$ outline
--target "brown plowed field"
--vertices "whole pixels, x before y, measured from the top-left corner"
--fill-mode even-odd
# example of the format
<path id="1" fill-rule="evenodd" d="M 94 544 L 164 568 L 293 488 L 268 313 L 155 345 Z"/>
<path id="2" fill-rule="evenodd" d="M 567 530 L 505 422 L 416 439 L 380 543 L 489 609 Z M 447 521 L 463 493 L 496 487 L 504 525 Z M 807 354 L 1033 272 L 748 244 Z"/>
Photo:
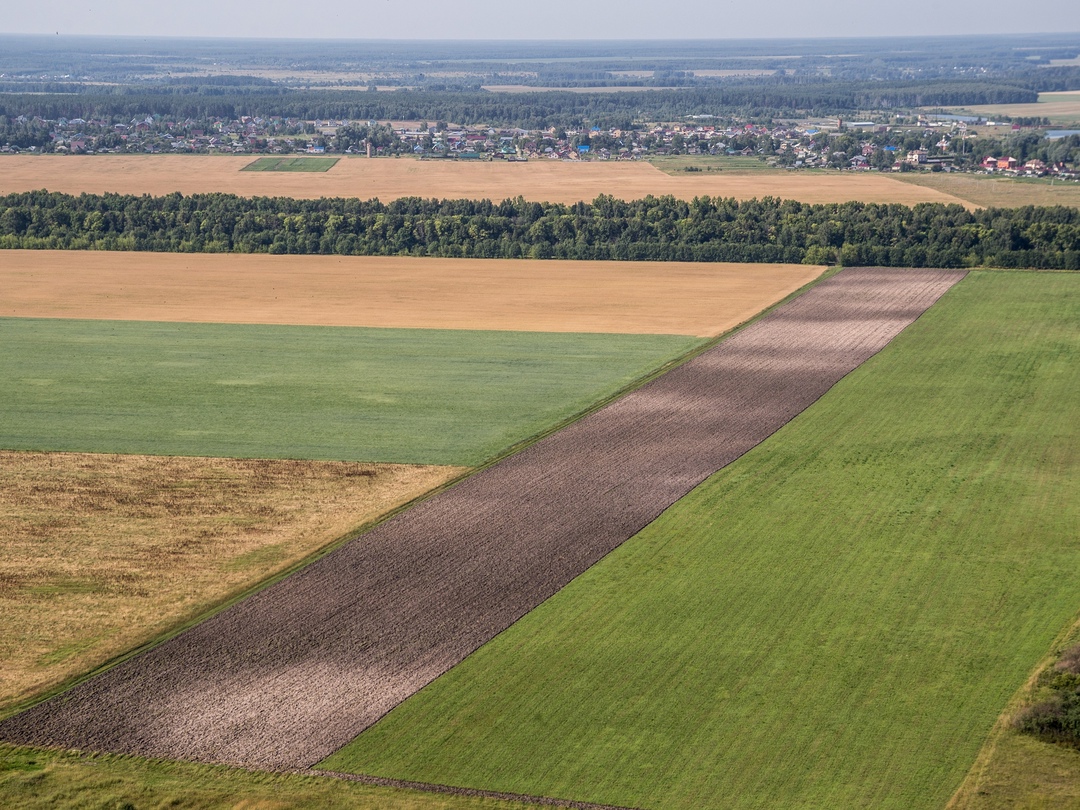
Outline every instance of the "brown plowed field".
<path id="1" fill-rule="evenodd" d="M 407 511 L 292 576 L 148 652 L 0 724 L 0 738 L 24 744 L 43 744 L 272 768 L 297 768 L 319 761 L 544 600 L 635 533 L 701 481 L 776 431 L 888 342 L 963 276 L 954 270 L 844 270 L 709 351 L 621 399 Z"/>
<path id="2" fill-rule="evenodd" d="M 521 195 L 530 200 L 571 203 L 607 194 L 626 200 L 669 194 L 684 199 L 705 195 L 750 199 L 771 196 L 815 203 L 849 201 L 904 203 L 964 201 L 932 189 L 915 187 L 881 174 L 819 174 L 797 173 L 728 176 L 722 173 L 695 173 L 673 178 L 645 162 L 567 162 L 544 160 L 519 163 L 500 161 L 420 161 L 412 158 L 390 159 L 345 158 L 327 172 L 241 172 L 255 157 L 169 155 L 19 156 L 0 157 L 0 193 L 46 189 L 53 192 L 149 194 L 223 192 L 246 196 L 285 196 L 297 198 L 341 197 L 378 198 L 386 201 L 406 196 L 503 200 Z"/>
<path id="3" fill-rule="evenodd" d="M 281 256 L 48 251 L 4 251 L 0 269 L 0 317 L 83 318 L 87 319 L 580 332 L 716 335 L 742 322 L 820 275 L 823 267 L 796 265 L 488 260 L 382 257 Z"/>

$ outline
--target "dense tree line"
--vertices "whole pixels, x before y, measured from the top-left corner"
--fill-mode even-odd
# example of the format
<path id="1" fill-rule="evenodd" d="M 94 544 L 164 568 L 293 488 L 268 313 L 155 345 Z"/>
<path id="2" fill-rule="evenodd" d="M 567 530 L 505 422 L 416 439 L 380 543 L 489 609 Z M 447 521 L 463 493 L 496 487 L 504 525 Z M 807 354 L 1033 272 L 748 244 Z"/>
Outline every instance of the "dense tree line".
<path id="1" fill-rule="evenodd" d="M 521 198 L 501 202 L 405 198 L 389 203 L 351 199 L 246 198 L 223 194 L 183 196 L 69 195 L 41 191 L 0 196 L 0 248 L 30 248 L 361 255 L 401 255 L 454 257 L 837 263 L 846 265 L 963 267 L 985 266 L 1080 269 L 1080 211 L 1067 207 L 967 210 L 958 205 L 924 204 L 913 206 L 857 203 L 814 205 L 772 198 L 747 201 L 703 196 L 687 202 L 669 196 L 625 202 L 607 196 L 572 205 L 529 202 Z"/>
<path id="2" fill-rule="evenodd" d="M 201 84 L 160 86 L 156 88 L 118 87 L 115 92 L 87 92 L 66 94 L 0 93 L 0 116 L 125 120 L 150 114 L 179 119 L 238 118 L 244 116 L 363 120 L 442 120 L 465 124 L 485 123 L 534 129 L 552 126 L 613 125 L 630 120 L 675 120 L 691 115 L 737 111 L 753 117 L 838 114 L 856 110 L 888 110 L 921 106 L 949 106 L 1036 102 L 1037 92 L 1020 82 L 978 79 L 947 79 L 903 82 L 835 81 L 820 77 L 780 76 L 728 82 L 717 86 L 616 93 L 539 92 L 497 93 L 475 90 L 453 91 L 407 90 L 370 93 L 294 90 L 278 87 L 234 87 Z"/>

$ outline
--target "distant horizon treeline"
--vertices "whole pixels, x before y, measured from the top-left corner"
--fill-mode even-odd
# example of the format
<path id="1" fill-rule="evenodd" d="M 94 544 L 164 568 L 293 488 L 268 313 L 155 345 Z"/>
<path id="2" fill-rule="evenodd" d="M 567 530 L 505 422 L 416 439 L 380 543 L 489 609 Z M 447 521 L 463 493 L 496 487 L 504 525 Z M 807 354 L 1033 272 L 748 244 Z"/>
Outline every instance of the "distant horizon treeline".
<path id="1" fill-rule="evenodd" d="M 404 198 L 388 203 L 342 198 L 247 198 L 218 193 L 187 196 L 79 195 L 39 191 L 0 196 L 0 248 L 241 253 L 429 256 L 445 257 L 808 263 L 853 266 L 973 267 L 1080 269 L 1080 210 L 1066 206 L 968 210 L 959 205 L 846 203 L 813 205 L 767 197 L 748 201 L 706 197 L 685 201 L 668 196 L 622 201 L 606 195 L 571 205 L 531 202 L 521 198 L 501 201 Z"/>
<path id="2" fill-rule="evenodd" d="M 528 128 L 592 125 L 630 127 L 632 122 L 674 120 L 693 115 L 737 114 L 761 118 L 807 115 L 837 115 L 866 110 L 890 110 L 924 106 L 943 107 L 1036 102 L 1039 94 L 1023 79 L 930 79 L 922 81 L 849 81 L 800 76 L 780 76 L 730 82 L 711 87 L 611 92 L 542 91 L 507 93 L 467 89 L 428 89 L 369 92 L 350 90 L 302 90 L 260 85 L 241 87 L 193 82 L 152 88 L 127 86 L 108 93 L 72 85 L 63 92 L 0 92 L 0 116 L 81 119 L 103 118 L 128 120 L 153 115 L 179 119 L 237 119 L 243 116 L 344 120 L 422 120 Z"/>

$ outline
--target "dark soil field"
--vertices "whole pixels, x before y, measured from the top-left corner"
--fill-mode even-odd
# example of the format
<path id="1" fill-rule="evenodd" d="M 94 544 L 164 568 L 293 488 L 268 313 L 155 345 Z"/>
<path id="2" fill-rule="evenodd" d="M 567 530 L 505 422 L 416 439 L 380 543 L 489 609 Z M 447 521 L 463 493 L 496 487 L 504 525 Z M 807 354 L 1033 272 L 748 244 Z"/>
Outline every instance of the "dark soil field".
<path id="1" fill-rule="evenodd" d="M 964 275 L 954 271 L 860 269 L 838 274 L 702 355 L 619 400 L 394 518 L 303 570 L 179 636 L 1 724 L 0 737 L 9 741 L 278 769 L 306 768 L 335 750 L 532 609 L 638 531 L 704 479 L 772 434 L 891 340 Z"/>

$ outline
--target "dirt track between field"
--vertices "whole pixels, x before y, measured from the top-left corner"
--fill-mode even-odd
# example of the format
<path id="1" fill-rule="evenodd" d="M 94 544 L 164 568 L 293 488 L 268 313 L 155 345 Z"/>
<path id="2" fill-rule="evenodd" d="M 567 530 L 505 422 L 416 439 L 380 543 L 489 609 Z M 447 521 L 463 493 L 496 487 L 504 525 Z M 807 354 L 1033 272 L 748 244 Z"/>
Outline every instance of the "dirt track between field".
<path id="1" fill-rule="evenodd" d="M 504 161 L 422 161 L 410 158 L 344 158 L 327 172 L 241 172 L 256 156 L 143 155 L 33 156 L 0 156 L 0 194 L 43 189 L 74 194 L 93 193 L 149 194 L 226 192 L 242 196 L 284 196 L 296 198 L 355 197 L 388 201 L 402 197 L 491 199 L 498 201 L 520 195 L 529 200 L 568 203 L 590 201 L 602 193 L 626 200 L 669 194 L 685 200 L 704 195 L 749 199 L 770 196 L 810 203 L 857 201 L 913 204 L 919 202 L 965 203 L 941 191 L 914 186 L 879 173 L 812 174 L 808 173 L 757 174 L 691 173 L 675 178 L 642 161 L 573 162 L 540 160 L 517 164 Z"/>
<path id="2" fill-rule="evenodd" d="M 825 268 L 807 265 L 667 262 L 609 262 L 369 257 L 235 255 L 5 250 L 0 265 L 0 317 L 27 317 L 157 321 L 533 331 L 717 335 L 741 323 L 820 275 Z"/>
<path id="3" fill-rule="evenodd" d="M 59 746 L 276 769 L 302 768 L 318 762 L 551 595 L 634 534 L 700 482 L 775 432 L 887 343 L 964 275 L 959 271 L 861 269 L 837 274 L 710 350 L 621 399 L 403 513 L 292 576 L 144 654 L 0 724 L 0 738 L 16 743 Z"/>

